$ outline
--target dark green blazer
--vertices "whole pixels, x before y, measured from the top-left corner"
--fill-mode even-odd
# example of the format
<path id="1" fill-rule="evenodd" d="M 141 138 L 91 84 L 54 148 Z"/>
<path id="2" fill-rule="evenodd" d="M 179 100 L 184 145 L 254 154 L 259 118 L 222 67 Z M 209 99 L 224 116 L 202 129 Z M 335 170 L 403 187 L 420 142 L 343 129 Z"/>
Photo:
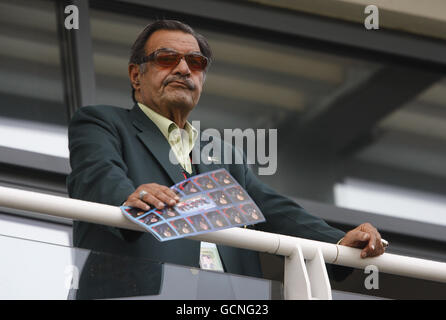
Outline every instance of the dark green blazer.
<path id="1" fill-rule="evenodd" d="M 136 105 L 130 110 L 109 106 L 100 105 L 84 107 L 77 111 L 69 126 L 69 139 L 70 161 L 72 171 L 67 180 L 69 196 L 73 198 L 112 205 L 119 207 L 140 184 L 155 183 L 170 186 L 184 179 L 180 165 L 173 165 L 169 160 L 170 145 L 155 124 Z M 254 200 L 266 218 L 266 222 L 252 226 L 254 229 L 334 243 L 344 236 L 344 232 L 330 226 L 322 220 L 311 215 L 293 201 L 279 194 L 258 179 L 246 164 L 207 164 L 202 163 L 197 165 L 197 172 L 201 173 L 225 167 Z M 124 256 L 146 258 L 159 261 L 195 267 L 199 267 L 200 242 L 184 239 L 160 242 L 149 233 L 137 232 L 82 222 L 74 222 L 73 233 L 73 241 L 75 246 Z M 259 258 L 256 252 L 222 246 L 217 246 L 226 272 L 261 277 Z M 203 141 L 202 146 L 208 143 Z"/>

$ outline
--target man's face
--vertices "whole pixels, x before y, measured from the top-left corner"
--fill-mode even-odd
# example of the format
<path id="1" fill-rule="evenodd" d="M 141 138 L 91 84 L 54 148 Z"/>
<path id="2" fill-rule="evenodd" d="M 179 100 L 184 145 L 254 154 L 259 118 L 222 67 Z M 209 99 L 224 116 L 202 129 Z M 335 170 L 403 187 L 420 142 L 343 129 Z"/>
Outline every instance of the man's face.
<path id="1" fill-rule="evenodd" d="M 183 57 L 177 66 L 171 67 L 162 67 L 151 61 L 146 64 L 144 73 L 139 73 L 139 94 L 141 102 L 158 111 L 174 110 L 171 108 L 180 108 L 190 112 L 198 102 L 200 97 L 204 80 L 204 72 L 191 70 Z M 147 55 L 159 49 L 170 49 L 182 54 L 195 52 L 200 53 L 199 45 L 194 36 L 180 31 L 162 30 L 158 30 L 151 35 L 145 46 L 145 50 Z"/>

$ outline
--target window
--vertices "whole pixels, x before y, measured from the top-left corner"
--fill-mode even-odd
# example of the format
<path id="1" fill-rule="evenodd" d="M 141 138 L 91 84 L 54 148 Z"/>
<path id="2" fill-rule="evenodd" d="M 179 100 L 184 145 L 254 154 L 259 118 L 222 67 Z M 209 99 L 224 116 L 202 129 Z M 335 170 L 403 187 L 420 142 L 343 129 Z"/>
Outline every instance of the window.
<path id="1" fill-rule="evenodd" d="M 0 149 L 0 162 L 27 165 L 15 159 L 11 150 L 18 150 L 67 158 L 68 154 L 66 134 L 67 119 L 66 110 L 63 99 L 63 85 L 60 64 L 60 58 L 54 2 L 38 0 L 34 1 L 13 1 L 0 0 L 0 106 Z M 18 153 L 13 153 L 22 159 L 26 158 L 26 154 Z"/>

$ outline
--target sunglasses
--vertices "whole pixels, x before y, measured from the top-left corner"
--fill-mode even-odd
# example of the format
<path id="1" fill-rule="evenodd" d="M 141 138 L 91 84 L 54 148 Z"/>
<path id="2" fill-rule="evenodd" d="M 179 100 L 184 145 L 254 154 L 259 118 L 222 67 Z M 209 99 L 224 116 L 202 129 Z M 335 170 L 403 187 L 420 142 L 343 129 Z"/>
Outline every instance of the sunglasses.
<path id="1" fill-rule="evenodd" d="M 175 51 L 163 49 L 160 49 L 153 52 L 149 55 L 142 58 L 142 62 L 140 63 L 145 63 L 149 61 L 153 61 L 158 65 L 162 67 L 169 68 L 177 66 L 180 62 L 183 57 L 184 57 L 187 64 L 190 69 L 196 71 L 204 71 L 209 63 L 209 59 L 206 57 L 198 53 L 193 53 L 181 54 Z"/>

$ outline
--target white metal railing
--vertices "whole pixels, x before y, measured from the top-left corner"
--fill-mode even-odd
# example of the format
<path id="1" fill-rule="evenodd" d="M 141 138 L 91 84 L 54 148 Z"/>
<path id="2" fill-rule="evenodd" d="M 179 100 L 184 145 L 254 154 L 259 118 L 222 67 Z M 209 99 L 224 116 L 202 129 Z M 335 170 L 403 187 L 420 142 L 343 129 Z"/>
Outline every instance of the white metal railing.
<path id="1" fill-rule="evenodd" d="M 324 262 L 345 266 L 363 269 L 370 265 L 376 266 L 380 272 L 446 283 L 446 263 L 392 254 L 386 253 L 378 257 L 361 259 L 359 249 L 306 239 L 240 228 L 233 228 L 191 237 L 191 239 L 279 255 L 285 256 L 284 291 L 285 299 L 331 299 L 331 289 Z M 123 216 L 119 207 L 78 200 L 4 187 L 0 187 L 0 206 L 10 208 L 35 212 L 82 221 L 141 231 L 146 230 L 132 223 Z"/>

